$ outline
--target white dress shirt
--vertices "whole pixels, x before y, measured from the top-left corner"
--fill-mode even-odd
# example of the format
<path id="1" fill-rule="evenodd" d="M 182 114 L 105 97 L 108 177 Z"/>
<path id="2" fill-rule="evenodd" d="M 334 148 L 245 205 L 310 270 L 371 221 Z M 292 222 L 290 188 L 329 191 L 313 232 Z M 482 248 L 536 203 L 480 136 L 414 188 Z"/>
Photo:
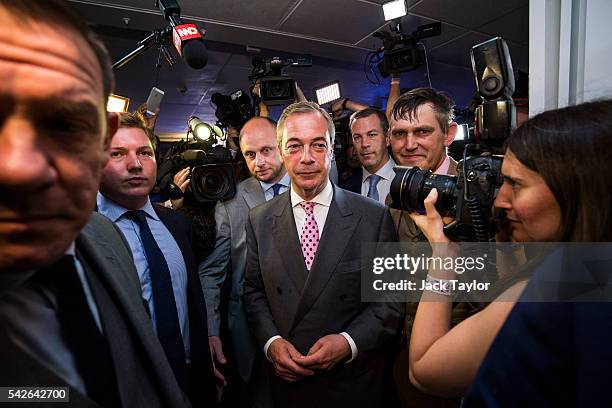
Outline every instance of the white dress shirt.
<path id="1" fill-rule="evenodd" d="M 396 176 L 393 168 L 397 165 L 390 155 L 388 160 L 375 174 L 381 177 L 376 186 L 380 203 L 385 204 L 386 197 L 389 193 L 392 180 Z M 369 176 L 372 174 L 362 166 L 362 172 L 361 195 L 367 197 L 370 185 L 370 180 Z"/>
<path id="2" fill-rule="evenodd" d="M 328 181 L 322 191 L 310 201 L 316 203 L 313 210 L 314 216 L 319 232 L 319 237 L 322 236 L 325 224 L 333 196 L 333 190 L 332 183 Z M 291 185 L 290 191 L 290 195 L 294 218 L 299 241 L 301 237 L 301 233 L 306 219 L 306 213 L 300 203 L 307 202 L 295 192 Z M 351 361 L 356 357 L 358 352 L 356 344 L 350 335 L 345 332 L 339 333 L 348 341 L 351 351 L 351 358 L 347 363 Z M 268 358 L 268 349 L 272 342 L 277 339 L 282 338 L 279 334 L 271 337 L 264 345 L 264 353 Z M 297 255 L 301 256 L 302 254 Z"/>

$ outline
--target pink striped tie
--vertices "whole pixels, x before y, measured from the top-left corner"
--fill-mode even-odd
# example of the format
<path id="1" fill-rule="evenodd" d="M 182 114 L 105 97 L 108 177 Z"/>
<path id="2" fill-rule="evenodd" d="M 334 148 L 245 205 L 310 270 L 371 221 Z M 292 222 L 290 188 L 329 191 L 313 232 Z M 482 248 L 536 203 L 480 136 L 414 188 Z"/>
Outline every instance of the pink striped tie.
<path id="1" fill-rule="evenodd" d="M 309 272 L 315 257 L 319 242 L 319 230 L 314 217 L 314 202 L 302 202 L 300 204 L 306 213 L 306 218 L 302 230 L 300 238 L 301 247 L 306 267 Z"/>

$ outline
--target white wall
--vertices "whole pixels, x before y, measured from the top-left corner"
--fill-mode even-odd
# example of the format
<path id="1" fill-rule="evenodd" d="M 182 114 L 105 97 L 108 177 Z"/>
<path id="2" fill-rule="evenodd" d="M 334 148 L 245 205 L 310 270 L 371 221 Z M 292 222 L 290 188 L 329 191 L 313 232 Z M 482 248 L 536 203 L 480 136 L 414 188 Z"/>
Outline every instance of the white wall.
<path id="1" fill-rule="evenodd" d="M 593 99 L 612 98 L 612 0 L 530 0 L 530 116 L 543 111 L 576 104 Z"/>

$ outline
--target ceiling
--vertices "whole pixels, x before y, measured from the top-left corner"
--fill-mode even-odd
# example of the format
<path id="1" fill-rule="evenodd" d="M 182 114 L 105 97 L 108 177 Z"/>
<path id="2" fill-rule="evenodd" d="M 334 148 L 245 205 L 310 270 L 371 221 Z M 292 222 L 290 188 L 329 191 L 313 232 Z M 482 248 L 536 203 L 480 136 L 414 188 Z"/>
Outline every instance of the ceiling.
<path id="1" fill-rule="evenodd" d="M 132 98 L 131 109 L 145 101 L 153 85 L 166 91 L 157 127 L 159 134 L 185 132 L 188 117 L 194 114 L 207 121 L 215 122 L 214 108 L 210 103 L 210 96 L 217 91 L 227 95 L 237 89 L 248 90 L 252 56 L 259 51 L 262 56 L 286 56 L 309 54 L 313 55 L 313 67 L 286 70 L 302 87 L 307 97 L 312 97 L 312 87 L 337 79 L 341 81 L 343 95 L 366 104 L 384 106 L 388 90 L 388 80 L 383 80 L 379 86 L 366 81 L 363 63 L 368 52 L 377 49 L 382 43 L 371 34 L 386 28 L 381 7 L 383 0 L 179 0 L 183 19 L 206 29 L 205 39 L 209 53 L 209 62 L 203 70 L 193 70 L 177 59 L 176 66 L 156 68 L 158 51 L 150 49 L 116 72 L 116 93 Z M 408 35 L 421 25 L 438 21 L 442 23 L 442 35 L 423 40 L 428 56 L 430 78 L 433 87 L 449 92 L 460 106 L 465 106 L 475 91 L 468 50 L 473 46 L 498 35 L 507 41 L 515 68 L 528 72 L 529 14 L 529 0 L 406 0 L 409 12 L 402 20 L 402 30 Z M 148 35 L 150 31 L 165 27 L 166 23 L 155 5 L 155 0 L 69 0 L 101 36 L 115 61 L 135 49 L 137 42 Z M 402 86 L 426 86 L 428 82 L 425 64 L 420 70 L 402 75 Z"/>

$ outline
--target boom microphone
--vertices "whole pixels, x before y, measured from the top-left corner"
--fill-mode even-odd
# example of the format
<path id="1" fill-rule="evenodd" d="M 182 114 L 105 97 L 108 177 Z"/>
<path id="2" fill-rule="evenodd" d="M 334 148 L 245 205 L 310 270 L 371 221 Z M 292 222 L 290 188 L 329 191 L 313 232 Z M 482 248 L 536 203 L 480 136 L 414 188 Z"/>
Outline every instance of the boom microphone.
<path id="1" fill-rule="evenodd" d="M 156 5 L 160 10 L 172 27 L 173 41 L 174 46 L 178 53 L 191 68 L 196 69 L 202 69 L 207 63 L 207 51 L 203 41 L 202 35 L 196 25 L 183 23 L 180 17 L 180 8 L 178 4 L 175 0 L 156 0 Z"/>
<path id="2" fill-rule="evenodd" d="M 207 52 L 201 35 L 197 27 L 193 24 L 183 24 L 173 27 L 173 41 L 175 48 L 189 66 L 194 69 L 202 69 L 207 63 Z"/>

